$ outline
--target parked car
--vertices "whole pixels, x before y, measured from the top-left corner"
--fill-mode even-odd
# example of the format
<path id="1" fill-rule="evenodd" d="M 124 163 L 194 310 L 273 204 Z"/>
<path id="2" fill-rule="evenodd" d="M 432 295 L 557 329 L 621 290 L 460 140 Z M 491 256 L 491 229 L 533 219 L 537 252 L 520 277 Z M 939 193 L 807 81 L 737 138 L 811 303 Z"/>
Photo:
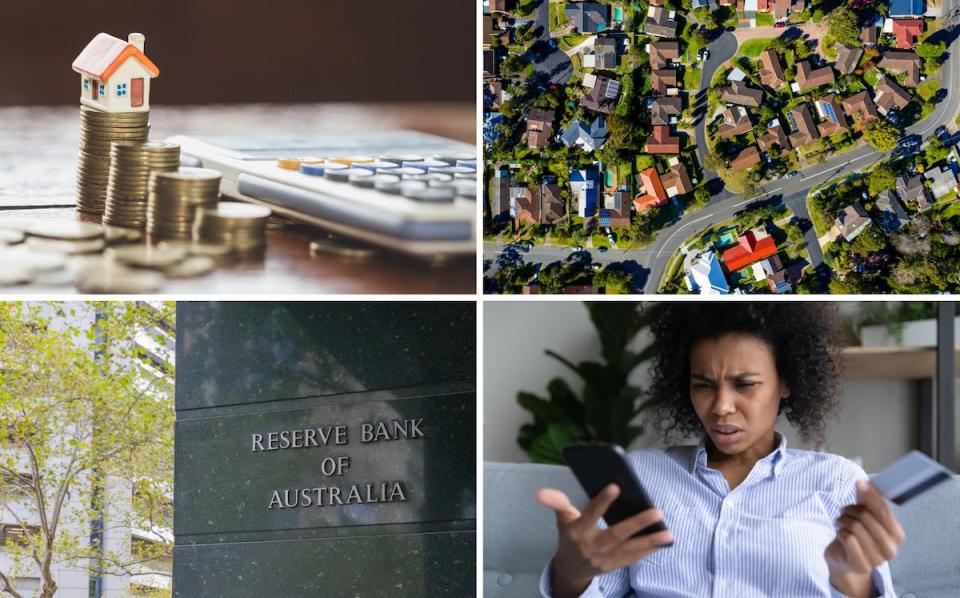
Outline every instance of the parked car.
<path id="1" fill-rule="evenodd" d="M 582 251 L 583 251 L 583 247 L 578 245 L 576 246 L 574 246 L 571 250 L 572 253 L 576 253 Z"/>
<path id="2" fill-rule="evenodd" d="M 787 174 L 787 178 L 793 178 L 799 175 L 798 171 L 793 171 Z"/>
<path id="3" fill-rule="evenodd" d="M 774 24 L 774 28 L 784 28 L 786 27 L 786 23 L 781 21 L 782 22 L 777 22 Z"/>
<path id="4" fill-rule="evenodd" d="M 609 249 L 605 246 L 600 246 L 598 249 L 599 252 L 602 253 L 606 252 Z"/>

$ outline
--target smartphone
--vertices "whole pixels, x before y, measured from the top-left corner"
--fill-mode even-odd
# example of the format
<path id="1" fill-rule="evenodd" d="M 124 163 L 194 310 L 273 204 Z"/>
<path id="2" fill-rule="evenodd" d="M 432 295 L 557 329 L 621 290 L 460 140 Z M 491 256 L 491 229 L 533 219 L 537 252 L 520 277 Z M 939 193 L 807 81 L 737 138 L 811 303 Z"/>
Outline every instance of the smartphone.
<path id="1" fill-rule="evenodd" d="M 591 500 L 612 482 L 620 487 L 620 495 L 608 508 L 603 517 L 608 526 L 612 526 L 630 517 L 653 507 L 652 502 L 626 460 L 624 450 L 617 445 L 601 444 L 582 444 L 566 446 L 562 452 L 564 459 Z M 663 521 L 659 521 L 637 532 L 634 537 L 646 535 L 667 529 Z"/>

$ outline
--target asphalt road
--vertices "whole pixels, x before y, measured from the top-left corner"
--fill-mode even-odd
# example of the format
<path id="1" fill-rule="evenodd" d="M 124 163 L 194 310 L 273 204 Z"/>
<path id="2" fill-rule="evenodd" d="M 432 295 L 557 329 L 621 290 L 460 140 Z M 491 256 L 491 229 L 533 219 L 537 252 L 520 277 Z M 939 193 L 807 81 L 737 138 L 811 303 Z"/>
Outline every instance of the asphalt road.
<path id="1" fill-rule="evenodd" d="M 799 176 L 766 183 L 757 197 L 748 199 L 724 189 L 714 196 L 707 206 L 697 211 L 685 213 L 659 232 L 652 244 L 640 250 L 620 250 L 615 248 L 603 253 L 593 250 L 590 256 L 596 262 L 605 263 L 634 261 L 644 269 L 642 293 L 656 293 L 670 259 L 691 236 L 715 223 L 729 219 L 749 204 L 771 198 L 780 198 L 797 216 L 809 220 L 805 199 L 810 189 L 845 173 L 856 171 L 885 157 L 887 153 L 878 152 L 866 144 L 800 171 Z M 942 29 L 949 45 L 946 59 L 939 74 L 941 85 L 948 93 L 929 116 L 906 130 L 905 135 L 919 135 L 924 138 L 930 137 L 939 126 L 952 124 L 960 102 L 960 94 L 953 89 L 960 83 L 958 75 L 960 61 L 955 55 L 960 48 L 954 31 L 960 23 L 960 0 L 943 0 Z M 708 45 L 711 56 L 704 66 L 698 101 L 707 101 L 701 95 L 717 69 L 736 52 L 736 40 L 732 34 L 727 31 Z M 525 261 L 546 264 L 570 255 L 569 248 L 539 246 L 522 255 Z M 823 257 L 814 229 L 810 227 L 804 236 L 814 269 L 822 263 Z M 697 150 L 702 164 L 706 143 L 704 131 L 706 119 L 705 115 L 696 126 Z M 502 249 L 497 244 L 484 243 L 484 258 L 495 262 Z"/>

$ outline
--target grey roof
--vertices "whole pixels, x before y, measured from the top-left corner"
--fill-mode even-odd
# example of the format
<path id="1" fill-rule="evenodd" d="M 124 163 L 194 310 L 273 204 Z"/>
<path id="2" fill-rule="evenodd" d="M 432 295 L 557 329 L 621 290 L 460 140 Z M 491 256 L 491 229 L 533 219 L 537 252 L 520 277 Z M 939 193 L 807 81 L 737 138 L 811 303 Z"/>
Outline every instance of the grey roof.
<path id="1" fill-rule="evenodd" d="M 957 182 L 956 176 L 949 166 L 942 166 L 939 168 L 934 168 L 925 172 L 925 177 L 932 182 L 931 190 L 934 197 L 938 199 L 948 194 L 955 189 Z"/>
<path id="2" fill-rule="evenodd" d="M 579 142 L 589 151 L 597 149 L 601 147 L 606 139 L 607 133 L 604 117 L 599 117 L 593 123 L 587 124 L 580 120 L 573 121 L 561 135 L 561 142 L 569 147 Z"/>
<path id="3" fill-rule="evenodd" d="M 581 3 L 568 3 L 565 8 L 565 13 L 568 19 L 572 21 L 575 28 L 582 33 L 594 33 L 608 29 L 609 15 L 609 5 L 590 2 L 583 2 Z"/>
<path id="4" fill-rule="evenodd" d="M 899 229 L 908 221 L 909 217 L 906 211 L 891 190 L 887 189 L 880 193 L 876 201 L 876 207 L 881 212 L 877 220 L 879 225 L 885 232 L 890 233 Z"/>

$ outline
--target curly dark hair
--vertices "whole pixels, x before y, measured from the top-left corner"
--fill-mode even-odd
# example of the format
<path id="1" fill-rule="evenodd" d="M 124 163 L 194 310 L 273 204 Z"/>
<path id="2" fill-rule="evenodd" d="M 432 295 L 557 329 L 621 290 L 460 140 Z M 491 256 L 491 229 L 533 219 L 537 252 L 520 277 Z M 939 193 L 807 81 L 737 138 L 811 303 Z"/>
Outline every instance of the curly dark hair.
<path id="1" fill-rule="evenodd" d="M 699 340 L 716 338 L 726 333 L 739 332 L 756 335 L 772 348 L 778 374 L 791 391 L 789 400 L 781 402 L 780 411 L 798 430 L 802 440 L 823 444 L 826 420 L 838 407 L 839 367 L 837 356 L 840 344 L 840 327 L 835 304 L 807 302 L 725 302 L 662 302 L 646 307 L 656 347 L 651 372 L 649 417 L 668 441 L 701 434 L 703 429 L 689 396 L 691 347 Z"/>

